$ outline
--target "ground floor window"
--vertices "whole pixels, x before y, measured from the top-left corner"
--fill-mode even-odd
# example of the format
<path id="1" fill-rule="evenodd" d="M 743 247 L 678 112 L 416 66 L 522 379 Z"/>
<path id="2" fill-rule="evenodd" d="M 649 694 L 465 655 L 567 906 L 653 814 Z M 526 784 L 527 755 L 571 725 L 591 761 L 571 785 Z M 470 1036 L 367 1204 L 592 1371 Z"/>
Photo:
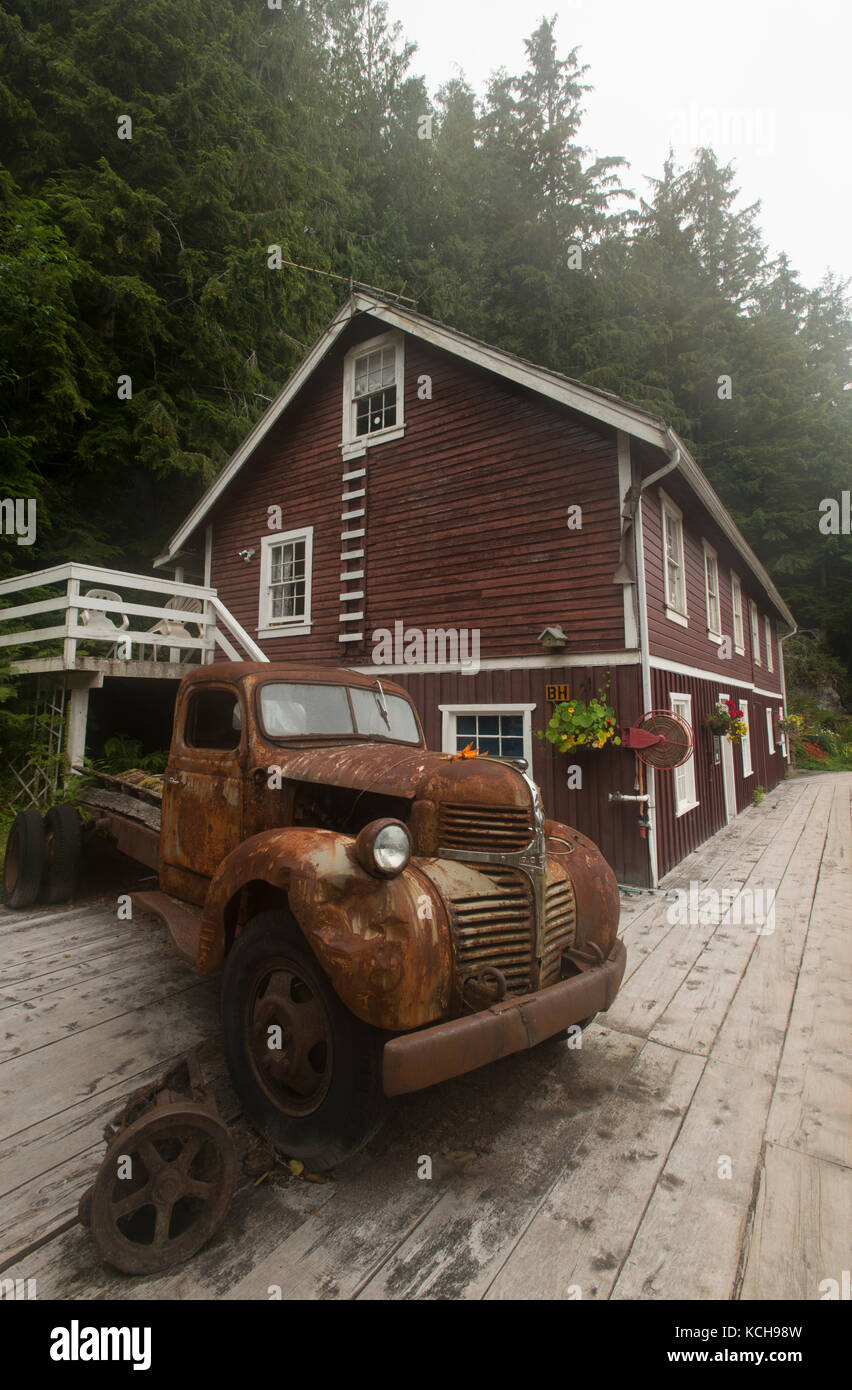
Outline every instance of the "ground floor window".
<path id="1" fill-rule="evenodd" d="M 698 804 L 696 792 L 694 756 L 692 754 L 687 760 L 674 769 L 675 815 L 679 816 L 695 808 Z M 681 716 L 692 728 L 692 699 L 691 695 L 670 692 L 670 703 L 672 711 Z"/>
<path id="2" fill-rule="evenodd" d="M 449 753 L 458 752 L 471 745 L 482 754 L 525 759 L 530 767 L 532 762 L 531 713 L 535 704 L 498 705 L 475 705 L 439 706 L 442 714 L 442 751 Z"/>
<path id="3" fill-rule="evenodd" d="M 753 768 L 751 746 L 751 733 L 750 722 L 751 718 L 748 703 L 744 700 L 740 700 L 746 730 L 741 742 L 743 773 L 744 778 L 753 774 Z"/>
<path id="4" fill-rule="evenodd" d="M 771 707 L 767 706 L 765 710 L 768 750 L 770 755 L 774 755 L 775 749 L 775 737 L 774 730 L 773 715 Z"/>

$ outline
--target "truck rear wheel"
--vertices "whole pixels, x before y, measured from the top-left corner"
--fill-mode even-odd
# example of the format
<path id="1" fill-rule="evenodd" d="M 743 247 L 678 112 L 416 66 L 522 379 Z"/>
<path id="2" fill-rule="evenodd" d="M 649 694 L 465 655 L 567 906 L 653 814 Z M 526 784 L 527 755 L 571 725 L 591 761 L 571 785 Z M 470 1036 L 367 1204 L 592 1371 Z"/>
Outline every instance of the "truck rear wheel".
<path id="1" fill-rule="evenodd" d="M 225 964 L 222 999 L 225 1052 L 232 1078 L 249 1120 L 279 1148 L 319 1172 L 334 1167 L 359 1150 L 379 1128 L 383 1104 L 382 1077 L 383 1035 L 354 1017 L 338 999 L 292 917 L 279 911 L 267 911 L 254 918 L 239 934 Z"/>
<path id="2" fill-rule="evenodd" d="M 46 853 L 41 900 L 53 904 L 63 902 L 73 897 L 76 889 L 82 860 L 82 828 L 79 814 L 75 807 L 67 804 L 59 804 L 50 808 L 44 818 Z"/>
<path id="3" fill-rule="evenodd" d="M 34 905 L 38 897 L 45 863 L 45 834 L 41 816 L 36 809 L 28 809 L 17 815 L 10 830 L 5 851 L 3 878 L 3 898 L 5 905 L 11 908 L 25 908 Z"/>

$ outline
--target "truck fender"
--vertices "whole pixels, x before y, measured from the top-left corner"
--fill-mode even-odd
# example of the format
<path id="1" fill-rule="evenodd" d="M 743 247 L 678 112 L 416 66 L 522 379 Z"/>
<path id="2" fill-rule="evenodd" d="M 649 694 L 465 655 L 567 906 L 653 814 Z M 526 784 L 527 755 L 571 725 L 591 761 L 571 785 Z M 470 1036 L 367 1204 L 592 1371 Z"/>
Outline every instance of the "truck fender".
<path id="1" fill-rule="evenodd" d="M 196 968 L 203 975 L 220 969 L 232 940 L 241 890 L 249 883 L 265 883 L 285 894 L 292 914 L 342 1002 L 361 1020 L 383 1030 L 402 1031 L 444 1017 L 452 985 L 451 935 L 445 907 L 436 889 L 415 860 L 397 877 L 382 880 L 365 872 L 354 854 L 354 837 L 323 829 L 292 827 L 265 831 L 246 840 L 222 862 L 210 885 L 205 902 Z"/>

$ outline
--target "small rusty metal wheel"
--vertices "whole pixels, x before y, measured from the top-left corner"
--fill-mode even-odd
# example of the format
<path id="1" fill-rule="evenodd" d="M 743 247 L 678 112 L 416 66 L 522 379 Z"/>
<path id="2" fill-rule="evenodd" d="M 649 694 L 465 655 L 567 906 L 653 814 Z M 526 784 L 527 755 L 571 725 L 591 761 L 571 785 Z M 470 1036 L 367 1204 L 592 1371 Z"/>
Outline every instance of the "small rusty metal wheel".
<path id="1" fill-rule="evenodd" d="M 186 1261 L 210 1239 L 222 1220 L 230 1202 L 237 1175 L 237 1157 L 226 1125 L 199 1105 L 162 1105 L 121 1132 L 112 1144 L 89 1191 L 80 1199 L 79 1216 L 90 1227 L 105 1261 L 130 1275 L 160 1272 Z"/>
<path id="2" fill-rule="evenodd" d="M 333 1071 L 333 1032 L 330 1018 L 320 995 L 302 967 L 290 957 L 284 955 L 262 963 L 245 997 L 245 1029 L 246 1047 L 257 1081 L 279 1111 L 291 1116 L 306 1116 L 318 1109 L 327 1094 Z"/>

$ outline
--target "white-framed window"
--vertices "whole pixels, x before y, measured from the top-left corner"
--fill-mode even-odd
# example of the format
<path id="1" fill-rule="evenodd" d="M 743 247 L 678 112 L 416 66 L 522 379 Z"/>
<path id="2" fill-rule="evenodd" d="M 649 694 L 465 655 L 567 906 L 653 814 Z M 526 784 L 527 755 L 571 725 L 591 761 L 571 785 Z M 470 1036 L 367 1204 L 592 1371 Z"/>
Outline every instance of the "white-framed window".
<path id="1" fill-rule="evenodd" d="M 742 594 L 741 583 L 739 577 L 731 571 L 732 614 L 734 646 L 736 653 L 741 654 L 745 652 Z"/>
<path id="2" fill-rule="evenodd" d="M 345 458 L 362 455 L 369 446 L 404 435 L 403 400 L 404 366 L 404 341 L 402 333 L 394 331 L 358 344 L 347 353 L 344 359 L 343 384 L 343 436 L 342 449 Z"/>
<path id="3" fill-rule="evenodd" d="M 471 744 L 481 752 L 491 755 L 526 759 L 528 768 L 532 767 L 532 744 L 531 713 L 536 707 L 534 703 L 512 704 L 439 705 L 442 716 L 442 748 L 445 753 L 456 753 Z"/>
<path id="4" fill-rule="evenodd" d="M 707 616 L 707 628 L 708 636 L 711 640 L 722 642 L 718 562 L 716 551 L 705 542 L 703 542 L 705 573 L 705 581 Z"/>
<path id="5" fill-rule="evenodd" d="M 751 735 L 749 706 L 746 701 L 742 700 L 738 702 L 743 712 L 743 720 L 746 727 L 746 731 L 741 741 L 743 773 L 744 778 L 753 774 L 753 768 L 750 735 Z"/>
<path id="6" fill-rule="evenodd" d="M 678 817 L 696 808 L 699 803 L 696 796 L 694 754 L 674 769 L 675 815 Z M 679 715 L 692 727 L 692 697 L 688 694 L 670 692 L 670 705 L 673 712 Z"/>
<path id="7" fill-rule="evenodd" d="M 664 491 L 660 490 L 666 616 L 683 626 L 687 626 L 686 588 L 682 514 Z"/>
<path id="8" fill-rule="evenodd" d="M 753 600 L 749 600 L 749 608 L 752 654 L 753 663 L 758 666 L 762 664 L 761 660 L 759 630 L 757 603 Z"/>
<path id="9" fill-rule="evenodd" d="M 774 755 L 775 751 L 775 737 L 773 721 L 773 713 L 771 707 L 767 706 L 765 711 L 768 749 L 770 755 Z"/>
<path id="10" fill-rule="evenodd" d="M 773 641 L 772 625 L 769 616 L 764 616 L 764 629 L 766 653 L 767 665 L 767 671 L 774 672 Z"/>
<path id="11" fill-rule="evenodd" d="M 311 587 L 313 526 L 302 529 L 270 533 L 261 539 L 261 553 L 258 636 L 265 637 L 303 634 L 311 632 Z"/>
<path id="12" fill-rule="evenodd" d="M 784 717 L 784 711 L 782 706 L 777 706 L 777 718 L 779 722 L 779 740 L 782 753 L 785 758 L 789 757 L 788 750 L 788 745 L 787 736 L 783 729 L 780 728 L 780 722 Z"/>

